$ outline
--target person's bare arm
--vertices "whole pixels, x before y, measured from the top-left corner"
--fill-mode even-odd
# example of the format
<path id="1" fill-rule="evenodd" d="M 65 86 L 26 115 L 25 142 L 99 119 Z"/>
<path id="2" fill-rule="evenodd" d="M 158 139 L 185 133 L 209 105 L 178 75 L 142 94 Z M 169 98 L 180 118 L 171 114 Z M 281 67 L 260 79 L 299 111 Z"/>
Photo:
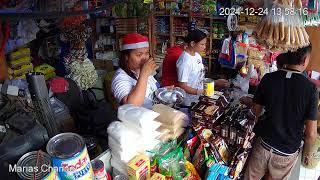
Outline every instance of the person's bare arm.
<path id="1" fill-rule="evenodd" d="M 203 93 L 203 90 L 201 89 L 196 89 L 191 87 L 186 84 L 188 83 L 182 82 L 178 82 L 179 87 L 183 89 L 183 91 L 184 89 L 186 93 L 195 95 Z"/>
<path id="2" fill-rule="evenodd" d="M 215 87 L 220 88 L 229 88 L 230 86 L 230 82 L 228 80 L 224 79 L 219 79 L 214 81 L 215 85 Z"/>
<path id="3" fill-rule="evenodd" d="M 146 93 L 147 85 L 148 81 L 148 77 L 140 76 L 139 77 L 136 85 L 129 94 L 129 95 L 124 97 L 122 100 L 122 104 L 132 104 L 138 106 L 139 106 L 143 105 Z"/>
<path id="4" fill-rule="evenodd" d="M 305 131 L 304 135 L 305 133 L 305 144 L 310 145 L 314 144 L 316 140 L 317 136 L 317 121 L 315 120 L 307 120 L 305 124 L 306 126 Z"/>
<path id="5" fill-rule="evenodd" d="M 255 103 L 254 104 L 251 109 L 252 114 L 253 113 L 255 121 L 257 122 L 259 117 L 261 116 L 263 110 L 263 106 L 259 104 Z"/>

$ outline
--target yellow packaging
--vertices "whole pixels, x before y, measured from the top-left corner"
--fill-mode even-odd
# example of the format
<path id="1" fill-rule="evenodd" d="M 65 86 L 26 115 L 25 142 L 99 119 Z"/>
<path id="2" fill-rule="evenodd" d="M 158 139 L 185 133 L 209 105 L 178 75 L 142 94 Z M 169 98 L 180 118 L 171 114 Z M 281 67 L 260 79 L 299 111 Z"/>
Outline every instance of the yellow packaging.
<path id="1" fill-rule="evenodd" d="M 52 78 L 56 77 L 56 73 L 54 72 L 51 73 L 43 75 L 45 76 L 45 80 L 48 80 Z"/>
<path id="2" fill-rule="evenodd" d="M 150 162 L 149 158 L 145 155 L 137 155 L 127 164 L 128 168 L 128 172 L 129 180 L 143 180 L 150 179 Z"/>
<path id="3" fill-rule="evenodd" d="M 15 79 L 15 80 L 26 79 L 26 75 L 25 74 L 20 76 L 15 76 L 9 75 L 9 78 L 10 80 Z"/>
<path id="4" fill-rule="evenodd" d="M 209 97 L 213 97 L 214 93 L 214 80 L 209 78 L 205 78 L 204 83 L 204 95 Z"/>
<path id="5" fill-rule="evenodd" d="M 25 56 L 27 57 L 20 58 L 16 60 L 11 61 L 10 64 L 11 68 L 17 68 L 23 65 L 26 65 L 30 63 L 31 61 L 31 57 L 29 56 Z"/>
<path id="6" fill-rule="evenodd" d="M 26 65 L 22 65 L 19 69 L 13 69 L 9 68 L 8 71 L 9 74 L 12 75 L 16 76 L 18 75 L 22 75 L 26 73 L 27 72 L 31 72 L 33 69 L 33 65 L 34 64 L 30 63 Z"/>
<path id="7" fill-rule="evenodd" d="M 44 64 L 40 65 L 36 67 L 35 68 L 35 72 L 38 72 L 44 74 L 44 75 L 49 74 L 55 71 L 55 68 L 47 64 Z"/>
<path id="8" fill-rule="evenodd" d="M 31 50 L 30 52 L 30 48 L 21 48 L 23 49 L 19 49 L 18 51 L 13 52 L 10 54 L 10 58 L 11 60 L 15 60 L 19 58 L 25 57 L 26 56 L 30 56 Z"/>
<path id="9" fill-rule="evenodd" d="M 151 178 L 150 180 L 165 180 L 165 176 L 158 173 L 155 173 Z"/>

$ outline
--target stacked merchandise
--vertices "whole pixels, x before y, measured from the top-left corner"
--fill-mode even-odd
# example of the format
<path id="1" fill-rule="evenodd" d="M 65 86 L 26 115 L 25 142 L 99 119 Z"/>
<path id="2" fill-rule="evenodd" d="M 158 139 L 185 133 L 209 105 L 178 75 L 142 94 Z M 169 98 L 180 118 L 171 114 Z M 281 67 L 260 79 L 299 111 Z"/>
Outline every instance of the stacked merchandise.
<path id="1" fill-rule="evenodd" d="M 248 156 L 254 134 L 252 131 L 254 125 L 253 121 L 249 119 L 249 107 L 235 101 L 232 105 L 228 105 L 227 101 L 229 98 L 228 92 L 225 93 L 215 100 L 207 97 L 204 97 L 200 100 L 199 105 L 195 105 L 192 110 L 193 122 L 193 127 L 198 136 L 188 141 L 188 146 L 190 150 L 190 157 L 200 176 L 204 177 L 207 170 L 209 169 L 207 179 L 215 179 L 220 176 L 224 179 L 236 179 L 241 176 L 241 173 Z M 219 117 L 219 108 L 223 109 L 224 115 L 220 118 L 216 118 L 212 121 L 212 117 Z M 224 168 L 223 172 L 218 171 L 219 168 Z M 205 111 L 205 113 L 200 113 L 200 111 Z M 211 118 L 207 118 L 210 113 Z M 197 149 L 197 144 L 200 144 Z M 225 177 L 226 173 L 228 177 Z"/>
<path id="2" fill-rule="evenodd" d="M 229 37 L 224 40 L 223 43 L 220 54 L 219 55 L 218 60 L 222 67 L 230 68 L 231 69 L 235 69 L 237 64 L 236 61 L 236 56 L 235 52 L 236 46 L 236 40 L 233 38 Z"/>
<path id="3" fill-rule="evenodd" d="M 263 10 L 262 12 L 262 8 L 258 9 L 254 6 L 252 4 L 244 3 L 244 4 L 240 6 L 245 8 L 245 10 L 242 9 L 242 11 L 246 11 L 246 10 L 250 9 L 250 11 L 254 10 L 254 11 L 259 13 L 255 14 L 257 13 L 250 13 L 252 12 L 246 13 L 239 13 L 238 21 L 238 25 L 237 30 L 245 30 L 243 31 L 249 30 L 249 31 L 255 28 L 257 24 L 261 19 L 262 15 L 264 15 L 266 14 L 268 9 L 263 9 L 264 11 Z"/>
<path id="4" fill-rule="evenodd" d="M 97 73 L 93 64 L 87 57 L 87 54 L 85 48 L 85 44 L 86 40 L 90 37 L 91 31 L 92 31 L 90 27 L 86 26 L 83 22 L 86 18 L 82 16 L 76 17 L 69 17 L 64 19 L 61 25 L 62 27 L 62 39 L 71 43 L 71 49 L 69 54 L 64 58 L 64 62 L 67 70 L 68 75 L 66 77 L 74 80 L 77 84 L 82 90 L 86 90 L 93 87 L 96 84 L 98 77 Z"/>
<path id="5" fill-rule="evenodd" d="M 178 145 L 177 140 L 174 140 L 169 142 L 161 144 L 151 151 L 149 151 L 150 162 L 151 168 L 151 175 L 156 176 L 158 172 L 159 173 L 166 177 L 165 178 L 165 179 L 190 180 L 199 180 L 201 179 L 192 163 L 189 162 L 191 161 L 186 160 L 184 154 L 184 148 L 180 146 L 182 140 Z"/>
<path id="6" fill-rule="evenodd" d="M 192 3 L 192 14 L 195 16 L 213 15 L 216 15 L 217 13 L 217 3 L 216 1 L 202 0 L 193 0 Z"/>
<path id="7" fill-rule="evenodd" d="M 304 12 L 302 16 L 304 25 L 307 26 L 318 26 L 320 23 L 320 13 L 319 9 L 320 5 L 319 0 L 310 0 L 306 1 L 302 1 L 302 5 L 304 9 Z"/>
<path id="8" fill-rule="evenodd" d="M 247 63 L 249 66 L 251 65 L 255 66 L 253 67 L 258 70 L 258 78 L 256 79 L 262 79 L 266 72 L 266 65 L 264 61 L 265 51 L 266 50 L 259 46 L 255 46 L 257 47 L 250 47 L 248 50 L 248 59 Z"/>
<path id="9" fill-rule="evenodd" d="M 190 6 L 190 0 L 184 0 L 186 1 L 172 2 L 171 4 L 172 8 L 171 13 L 174 15 L 182 16 L 186 16 L 187 17 L 189 12 Z"/>
<path id="10" fill-rule="evenodd" d="M 215 96 L 216 100 L 212 98 L 209 98 L 205 96 L 201 96 L 198 103 L 191 107 L 192 125 L 196 132 L 201 131 L 205 128 L 213 129 L 216 124 L 216 123 L 219 119 L 224 113 L 226 108 L 230 103 L 230 93 L 226 91 L 225 93 L 217 92 L 216 92 Z"/>
<path id="11" fill-rule="evenodd" d="M 173 34 L 177 36 L 186 36 L 188 32 L 188 19 L 184 18 L 176 18 L 175 20 L 174 18 L 173 27 Z"/>
<path id="12" fill-rule="evenodd" d="M 277 70 L 276 61 L 275 63 L 276 56 L 280 53 L 276 52 L 273 52 L 267 49 L 263 46 L 257 44 L 254 38 L 246 33 L 242 33 L 233 38 L 230 37 L 224 40 L 219 58 L 219 63 L 224 67 L 234 69 L 240 69 L 240 75 L 243 77 L 248 77 L 252 79 L 250 81 L 253 86 L 257 85 L 262 78 L 266 73 L 273 72 Z"/>
<path id="13" fill-rule="evenodd" d="M 149 157 L 143 154 L 142 154 L 134 157 L 127 165 L 128 169 L 128 173 L 129 179 L 135 180 L 138 179 L 150 179 L 151 174 L 150 173 L 150 162 Z"/>
<path id="14" fill-rule="evenodd" d="M 307 46 L 310 44 L 309 37 L 305 29 L 302 21 L 301 16 L 304 12 L 301 8 L 302 4 L 301 2 L 293 5 L 290 1 L 275 1 L 267 16 L 265 16 L 257 26 L 256 30 L 258 39 L 260 43 L 265 45 L 268 49 L 282 51 L 295 50 L 299 48 Z"/>
<path id="15" fill-rule="evenodd" d="M 129 19 L 116 19 L 115 23 L 116 31 L 117 33 L 124 34 L 133 33 L 137 32 L 138 26 L 137 28 L 138 21 L 139 20 L 135 18 L 131 18 Z"/>
<path id="16" fill-rule="evenodd" d="M 112 166 L 116 168 L 120 172 L 127 175 L 126 165 L 136 154 L 147 152 L 145 151 L 153 149 L 161 142 L 156 138 L 162 135 L 162 134 L 156 131 L 160 126 L 162 124 L 153 120 L 159 116 L 159 114 L 155 112 L 141 107 L 137 107 L 132 105 L 125 105 L 118 108 L 118 117 L 122 122 L 113 122 L 108 128 L 108 138 L 109 146 L 111 150 L 112 158 L 111 162 Z"/>
<path id="17" fill-rule="evenodd" d="M 214 23 L 213 25 L 212 34 L 212 38 L 215 39 L 220 39 L 224 38 L 225 34 L 226 36 L 227 30 L 225 28 L 225 24 L 223 23 Z"/>
<path id="18" fill-rule="evenodd" d="M 48 80 L 55 77 L 56 76 L 55 69 L 55 68 L 47 64 L 44 64 L 40 65 L 34 68 L 34 71 L 40 73 L 41 73 L 45 76 L 45 80 Z"/>
<path id="19" fill-rule="evenodd" d="M 177 138 L 181 136 L 184 132 L 184 128 L 186 116 L 184 113 L 162 104 L 158 104 L 154 106 L 152 110 L 160 114 L 155 120 L 161 123 L 161 126 L 156 130 L 158 131 L 162 134 L 159 138 L 159 140 L 163 142 L 167 142 L 168 140 L 172 140 Z"/>
<path id="20" fill-rule="evenodd" d="M 33 65 L 31 62 L 32 59 L 30 55 L 30 49 L 28 48 L 22 48 L 9 54 L 9 58 L 10 58 L 8 73 L 9 73 L 9 78 L 12 79 L 25 79 L 26 77 L 25 75 L 28 73 L 33 71 Z"/>
<path id="21" fill-rule="evenodd" d="M 169 34 L 169 28 L 170 30 L 169 23 L 170 25 L 169 20 L 167 17 L 157 17 L 155 23 L 156 32 L 160 34 Z"/>

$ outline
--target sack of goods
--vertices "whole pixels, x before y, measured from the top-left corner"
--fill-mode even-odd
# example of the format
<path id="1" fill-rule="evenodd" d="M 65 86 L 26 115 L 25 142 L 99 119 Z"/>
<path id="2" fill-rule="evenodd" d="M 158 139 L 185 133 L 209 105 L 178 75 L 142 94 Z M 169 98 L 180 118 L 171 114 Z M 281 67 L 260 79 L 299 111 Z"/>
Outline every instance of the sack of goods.
<path id="1" fill-rule="evenodd" d="M 162 134 L 163 135 L 158 138 L 162 142 L 166 142 L 173 139 L 177 138 L 184 133 L 184 128 L 186 118 L 187 118 L 185 114 L 180 111 L 174 109 L 165 105 L 161 104 L 156 104 L 158 105 L 153 106 L 153 111 L 154 111 L 160 114 L 155 120 L 161 123 L 161 126 L 156 130 Z"/>
<path id="2" fill-rule="evenodd" d="M 8 72 L 9 76 L 9 79 L 25 79 L 25 74 L 26 74 L 33 71 L 33 65 L 31 62 L 32 59 L 30 55 L 30 49 L 28 48 L 21 48 L 16 51 L 9 54 L 10 59 Z"/>
<path id="3" fill-rule="evenodd" d="M 160 142 L 157 138 L 162 135 L 161 133 L 156 131 L 162 124 L 154 120 L 159 114 L 151 110 L 141 107 L 130 105 L 124 105 L 118 108 L 118 119 L 122 121 L 117 121 L 110 124 L 108 128 L 108 141 L 112 156 L 111 164 L 120 172 L 127 175 L 127 168 L 126 164 L 139 153 L 143 153 L 147 151 L 155 148 Z"/>

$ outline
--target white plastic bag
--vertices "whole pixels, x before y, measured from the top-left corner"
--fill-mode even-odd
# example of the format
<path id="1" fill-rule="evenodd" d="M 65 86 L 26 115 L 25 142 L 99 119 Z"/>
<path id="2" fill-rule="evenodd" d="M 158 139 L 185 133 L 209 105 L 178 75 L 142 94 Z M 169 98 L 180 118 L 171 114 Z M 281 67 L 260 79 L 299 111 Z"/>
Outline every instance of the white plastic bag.
<path id="1" fill-rule="evenodd" d="M 136 131 L 134 131 L 128 127 L 123 124 L 122 122 L 116 121 L 110 124 L 107 130 L 109 136 L 111 136 L 116 140 L 121 143 L 125 143 L 129 141 L 133 141 L 133 142 L 138 139 L 141 138 L 141 135 L 136 133 Z"/>
<path id="2" fill-rule="evenodd" d="M 127 169 L 127 165 L 119 159 L 113 156 L 112 155 L 111 162 L 111 166 L 117 170 L 121 173 L 126 176 L 128 176 Z"/>
<path id="3" fill-rule="evenodd" d="M 243 92 L 248 93 L 249 87 L 249 78 L 243 78 L 243 77 L 239 75 L 238 74 L 236 78 L 233 82 L 234 86 L 240 88 Z"/>
<path id="4" fill-rule="evenodd" d="M 124 119 L 120 119 L 127 124 L 136 128 L 137 129 L 150 130 L 154 130 L 158 128 L 161 124 L 162 123 L 159 124 L 158 122 L 152 121 L 157 118 L 160 114 L 148 109 L 141 107 L 137 107 L 127 111 L 124 115 Z"/>
<path id="5" fill-rule="evenodd" d="M 118 119 L 122 121 L 125 117 L 125 114 L 128 110 L 136 108 L 137 107 L 131 104 L 127 104 L 120 106 L 118 109 Z"/>

